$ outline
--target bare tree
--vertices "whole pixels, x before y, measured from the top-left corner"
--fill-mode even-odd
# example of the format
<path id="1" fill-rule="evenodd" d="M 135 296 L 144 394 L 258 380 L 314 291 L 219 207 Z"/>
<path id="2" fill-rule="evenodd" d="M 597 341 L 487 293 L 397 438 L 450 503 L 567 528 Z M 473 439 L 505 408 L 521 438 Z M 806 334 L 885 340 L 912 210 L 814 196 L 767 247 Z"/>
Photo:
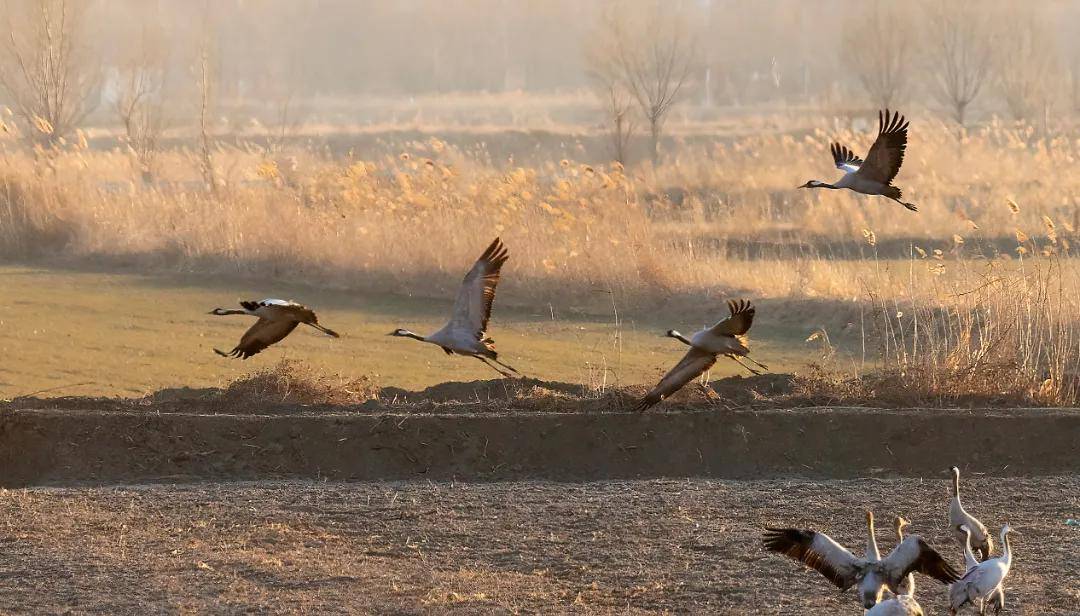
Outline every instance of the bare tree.
<path id="1" fill-rule="evenodd" d="M 965 2 L 928 2 L 925 6 L 930 65 L 936 77 L 937 85 L 936 95 L 942 103 L 948 107 L 961 132 L 966 125 L 967 115 L 970 106 L 982 92 L 992 65 L 992 44 L 988 17 L 982 4 Z"/>
<path id="2" fill-rule="evenodd" d="M 682 14 L 667 4 L 657 3 L 651 10 L 643 12 L 630 12 L 620 1 L 611 5 L 597 35 L 608 42 L 598 48 L 608 55 L 601 62 L 611 67 L 622 86 L 637 105 L 649 127 L 651 140 L 651 157 L 655 165 L 659 159 L 659 145 L 666 116 L 684 92 L 688 78 L 695 67 L 696 51 L 689 27 Z"/>
<path id="3" fill-rule="evenodd" d="M 199 108 L 200 168 L 205 183 L 213 195 L 218 195 L 219 183 L 213 160 L 213 149 L 210 133 L 214 78 L 212 63 L 212 31 L 209 12 L 209 5 L 207 5 L 206 13 L 198 57 L 197 73 L 199 98 Z"/>
<path id="4" fill-rule="evenodd" d="M 997 67 L 998 85 L 1007 108 L 1014 120 L 1031 120 L 1045 111 L 1050 101 L 1054 75 L 1058 72 L 1059 51 L 1056 47 L 1053 30 L 1034 13 L 1036 5 L 1011 5 L 1003 16 L 1008 26 L 1008 36 L 1000 37 L 999 44 L 1000 59 Z"/>
<path id="5" fill-rule="evenodd" d="M 630 141 L 635 130 L 635 126 L 631 115 L 633 100 L 621 83 L 617 81 L 610 81 L 603 85 L 604 98 L 611 121 L 611 137 L 614 159 L 621 164 L 626 165 Z"/>
<path id="6" fill-rule="evenodd" d="M 898 5 L 877 1 L 863 3 L 863 8 L 854 12 L 844 24 L 840 61 L 854 72 L 868 97 L 880 108 L 893 108 L 906 96 L 909 86 L 911 66 L 910 50 L 914 30 L 909 11 Z"/>
<path id="7" fill-rule="evenodd" d="M 160 135 L 164 127 L 164 104 L 162 94 L 165 83 L 165 68 L 166 56 L 162 40 L 163 32 L 144 27 L 139 45 L 119 67 L 116 97 L 114 101 L 116 112 L 124 126 L 127 144 L 135 165 L 143 181 L 148 184 L 153 182 Z"/>
<path id="8" fill-rule="evenodd" d="M 271 86 L 268 93 L 268 99 L 272 104 L 273 114 L 267 126 L 267 143 L 269 151 L 277 153 L 283 149 L 286 142 L 304 123 L 306 112 L 302 97 L 297 96 L 296 85 L 308 70 L 302 59 L 303 50 L 301 41 L 294 41 L 291 45 L 292 51 L 274 67 L 268 67 Z"/>
<path id="9" fill-rule="evenodd" d="M 598 36 L 590 40 L 590 44 L 586 49 L 586 60 L 589 78 L 594 84 L 597 95 L 603 105 L 608 118 L 611 143 L 614 159 L 624 166 L 627 162 L 629 143 L 635 128 L 632 115 L 634 100 L 623 81 L 621 67 L 617 60 L 616 48 L 611 36 Z M 615 30 L 608 24 L 606 31 L 609 35 Z"/>
<path id="10" fill-rule="evenodd" d="M 2 46 L 0 62 L 0 84 L 12 99 L 19 115 L 33 128 L 27 133 L 49 144 L 71 133 L 96 106 L 101 80 L 100 63 L 83 46 L 82 20 L 84 3 L 65 0 L 24 0 L 13 7 L 10 3 L 4 7 L 8 17 L 8 34 Z"/>

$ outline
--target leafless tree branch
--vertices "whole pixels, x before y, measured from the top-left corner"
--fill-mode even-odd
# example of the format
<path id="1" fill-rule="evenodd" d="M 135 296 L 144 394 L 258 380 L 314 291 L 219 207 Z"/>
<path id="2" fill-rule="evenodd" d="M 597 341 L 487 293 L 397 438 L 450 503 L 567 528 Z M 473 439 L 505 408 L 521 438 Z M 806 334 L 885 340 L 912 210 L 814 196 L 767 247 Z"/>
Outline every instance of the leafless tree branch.
<path id="1" fill-rule="evenodd" d="M 654 165 L 659 159 L 659 145 L 666 116 L 684 93 L 686 83 L 696 64 L 697 52 L 690 29 L 679 13 L 666 4 L 658 3 L 653 10 L 641 15 L 627 13 L 620 2 L 612 3 L 596 34 L 603 44 L 596 46 L 598 57 L 592 60 L 592 65 L 604 68 L 593 72 L 608 72 L 615 77 L 637 105 L 649 127 L 651 140 L 651 155 Z"/>
<path id="2" fill-rule="evenodd" d="M 164 126 L 164 104 L 162 93 L 165 83 L 165 51 L 162 42 L 163 33 L 143 27 L 139 45 L 119 67 L 116 97 L 114 101 L 115 110 L 124 126 L 127 144 L 135 165 L 143 181 L 148 184 L 153 182 L 159 139 Z"/>
<path id="3" fill-rule="evenodd" d="M 864 91 L 879 108 L 895 108 L 900 100 L 907 94 L 910 78 L 911 62 L 910 51 L 914 28 L 908 12 L 901 7 L 881 2 L 867 2 L 861 10 L 855 10 L 845 23 L 841 49 L 841 64 L 852 69 Z"/>
<path id="4" fill-rule="evenodd" d="M 992 43 L 988 16 L 982 4 L 961 2 L 930 2 L 925 5 L 927 30 L 931 67 L 936 77 L 937 85 L 936 95 L 941 102 L 946 105 L 961 130 L 965 127 L 969 107 L 982 92 L 991 70 L 994 50 Z"/>
<path id="5" fill-rule="evenodd" d="M 13 4 L 9 2 L 4 8 L 7 15 L 9 34 L 0 50 L 0 85 L 12 99 L 18 113 L 31 128 L 28 132 L 37 141 L 51 144 L 72 132 L 96 106 L 101 84 L 101 68 L 97 58 L 83 47 L 82 15 L 83 5 L 62 0 L 24 0 Z"/>

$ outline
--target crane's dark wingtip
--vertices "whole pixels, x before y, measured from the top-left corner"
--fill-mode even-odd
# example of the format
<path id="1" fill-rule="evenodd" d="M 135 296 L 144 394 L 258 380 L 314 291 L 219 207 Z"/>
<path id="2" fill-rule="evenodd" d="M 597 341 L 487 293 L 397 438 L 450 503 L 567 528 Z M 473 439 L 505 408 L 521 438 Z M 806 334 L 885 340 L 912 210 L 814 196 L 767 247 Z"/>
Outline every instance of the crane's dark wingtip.
<path id="1" fill-rule="evenodd" d="M 635 412 L 643 412 L 656 405 L 661 400 L 657 399 L 653 399 L 651 396 L 646 396 L 639 401 L 631 410 Z"/>

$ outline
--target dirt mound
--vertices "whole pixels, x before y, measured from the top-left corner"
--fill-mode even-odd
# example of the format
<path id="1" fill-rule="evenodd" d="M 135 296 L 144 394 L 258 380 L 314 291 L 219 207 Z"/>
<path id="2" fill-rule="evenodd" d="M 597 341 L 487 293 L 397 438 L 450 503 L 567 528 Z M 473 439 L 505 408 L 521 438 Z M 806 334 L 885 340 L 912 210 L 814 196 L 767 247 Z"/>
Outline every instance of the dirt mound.
<path id="1" fill-rule="evenodd" d="M 445 403 L 452 402 L 472 403 L 471 402 L 511 401 L 529 397 L 541 397 L 551 395 L 557 395 L 581 398 L 589 395 L 587 388 L 582 385 L 544 381 L 532 378 L 504 379 L 481 380 L 469 382 L 446 382 L 415 392 L 393 387 L 383 388 L 378 395 L 381 400 L 394 402 L 401 401 Z"/>
<path id="2" fill-rule="evenodd" d="M 80 397 L 50 398 L 20 398 L 0 404 L 2 409 L 77 409 L 175 413 L 282 415 L 311 414 L 344 415 L 382 413 L 411 414 L 512 413 L 525 412 L 579 414 L 630 411 L 651 386 L 644 385 L 598 388 L 578 384 L 525 378 L 448 382 L 417 391 L 391 387 L 378 388 L 368 378 L 350 378 L 318 372 L 301 362 L 285 360 L 279 364 L 244 377 L 223 388 L 169 388 L 140 399 Z M 933 391 L 921 391 L 883 375 L 851 377 L 813 368 L 805 374 L 772 374 L 726 377 L 707 384 L 691 383 L 661 403 L 652 412 L 675 408 L 705 410 L 757 410 L 832 406 L 889 408 L 964 408 L 968 409 L 1027 408 L 1040 406 L 1026 391 L 1011 392 L 1004 395 L 954 395 L 947 397 Z"/>
<path id="3" fill-rule="evenodd" d="M 344 480 L 393 480 L 415 478 L 478 480 L 525 479 L 590 480 L 649 477 L 711 477 L 740 479 L 785 476 L 833 478 L 873 475 L 922 475 L 939 472 L 962 459 L 972 472 L 1037 475 L 1078 472 L 1074 438 L 1080 431 L 1080 412 L 1059 410 L 985 411 L 974 417 L 971 411 L 819 408 L 765 410 L 712 408 L 685 411 L 669 404 L 659 412 L 519 412 L 503 404 L 501 412 L 474 412 L 475 406 L 447 402 L 439 413 L 391 412 L 230 414 L 224 405 L 216 413 L 102 409 L 8 410 L 0 415 L 0 486 L 79 482 L 112 483 L 209 480 L 255 480 L 271 478 L 326 478 Z"/>
<path id="4" fill-rule="evenodd" d="M 294 360 L 283 359 L 276 365 L 256 372 L 230 383 L 221 393 L 221 401 L 232 406 L 267 403 L 309 405 L 355 405 L 374 399 L 378 394 L 378 388 L 366 377 L 348 378 L 337 375 L 328 375 L 311 368 L 308 364 Z"/>

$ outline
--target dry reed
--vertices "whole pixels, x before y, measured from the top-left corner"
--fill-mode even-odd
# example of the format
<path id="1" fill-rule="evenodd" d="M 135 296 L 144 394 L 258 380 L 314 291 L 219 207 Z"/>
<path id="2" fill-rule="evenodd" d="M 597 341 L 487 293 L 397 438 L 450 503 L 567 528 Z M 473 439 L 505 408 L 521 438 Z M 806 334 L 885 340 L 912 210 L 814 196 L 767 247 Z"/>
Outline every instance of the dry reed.
<path id="1" fill-rule="evenodd" d="M 434 138 L 403 144 L 398 156 L 335 159 L 313 149 L 275 155 L 256 146 L 222 147 L 215 157 L 224 186 L 215 196 L 199 186 L 197 157 L 183 150 L 162 152 L 158 183 L 144 187 L 123 152 L 94 152 L 77 143 L 49 153 L 8 149 L 0 193 L 0 252 L 25 258 L 45 252 L 56 258 L 119 257 L 152 266 L 281 277 L 384 292 L 446 295 L 462 268 L 491 237 L 500 234 L 512 249 L 501 302 L 610 304 L 612 297 L 630 309 L 672 299 L 749 295 L 782 310 L 784 301 L 837 301 L 876 315 L 863 333 L 881 351 L 871 365 L 906 386 L 917 382 L 929 398 L 958 392 L 1023 393 L 1036 403 L 1076 403 L 1077 308 L 1070 293 L 1079 271 L 1070 256 L 1080 222 L 1080 174 L 1064 171 L 1075 167 L 1078 141 L 1065 137 L 1037 140 L 1027 128 L 991 124 L 966 136 L 960 160 L 954 135 L 944 125 L 922 120 L 913 128 L 909 157 L 898 182 L 921 210 L 913 215 L 888 202 L 839 193 L 794 190 L 805 179 L 833 177 L 826 149 L 833 138 L 863 151 L 871 132 L 824 124 L 799 132 L 715 140 L 707 145 L 685 145 L 666 165 L 625 170 L 617 165 L 586 165 L 564 160 L 531 168 L 495 166 Z"/>

